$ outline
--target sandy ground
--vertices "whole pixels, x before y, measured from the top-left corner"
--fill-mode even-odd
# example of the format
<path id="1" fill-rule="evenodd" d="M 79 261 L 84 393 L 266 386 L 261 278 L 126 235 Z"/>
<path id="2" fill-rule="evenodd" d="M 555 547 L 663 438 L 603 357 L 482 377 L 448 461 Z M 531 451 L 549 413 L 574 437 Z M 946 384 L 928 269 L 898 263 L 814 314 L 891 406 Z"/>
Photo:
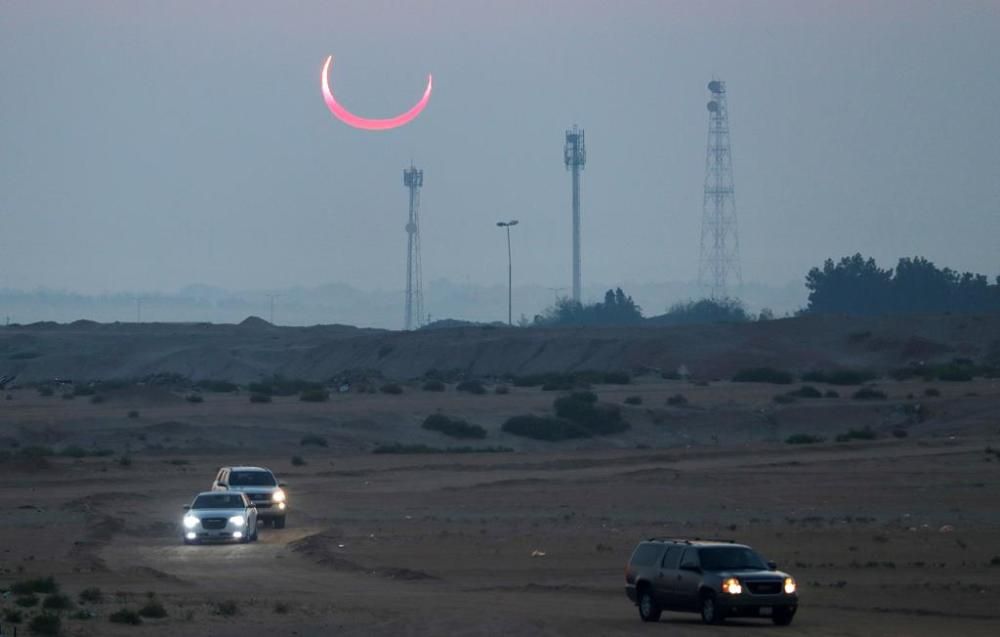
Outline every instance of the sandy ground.
<path id="1" fill-rule="evenodd" d="M 644 405 L 633 410 L 634 430 L 619 438 L 570 444 L 524 443 L 516 453 L 440 455 L 372 455 L 367 450 L 377 440 L 428 441 L 414 425 L 434 401 L 491 429 L 487 444 L 508 444 L 494 430 L 500 413 L 544 410 L 553 396 L 534 390 L 503 396 L 356 396 L 341 404 L 309 405 L 290 401 L 250 407 L 245 397 L 211 397 L 197 406 L 167 395 L 119 397 L 99 405 L 34 397 L 23 391 L 3 405 L 0 436 L 35 443 L 114 446 L 115 457 L 0 462 L 0 588 L 27 577 L 53 575 L 69 595 L 97 585 L 107 594 L 104 603 L 84 605 L 95 618 L 63 620 L 68 635 L 617 635 L 1000 635 L 1000 564 L 1000 495 L 1000 456 L 986 450 L 1000 448 L 1000 390 L 994 380 L 944 386 L 927 419 L 910 423 L 906 439 L 886 435 L 907 395 L 921 392 L 922 384 L 887 384 L 891 400 L 864 408 L 847 399 L 777 407 L 775 425 L 747 429 L 746 415 L 767 408 L 775 387 L 724 384 L 686 389 L 695 417 L 660 407 L 678 388 L 666 381 L 599 390 L 603 401 L 643 394 Z M 792 627 L 778 628 L 765 621 L 733 620 L 720 627 L 703 626 L 697 616 L 669 613 L 656 625 L 643 625 L 623 593 L 625 562 L 638 539 L 652 536 L 722 537 L 750 543 L 799 579 L 802 603 Z M 178 539 L 182 505 L 208 486 L 219 464 L 240 462 L 272 466 L 288 484 L 291 512 L 286 530 L 262 528 L 258 544 L 184 547 Z M 814 425 L 829 436 L 867 418 L 880 428 L 880 440 L 796 447 L 780 442 L 782 435 Z M 122 607 L 139 608 L 150 591 L 163 601 L 170 616 L 134 627 L 111 624 L 106 616 Z M 330 435 L 329 448 L 298 447 L 298 436 L 316 430 Z M 236 616 L 220 616 L 216 603 L 236 600 Z M 292 453 L 305 456 L 306 466 L 291 466 Z M 141 410 L 140 419 L 125 418 L 125 408 Z M 131 467 L 116 462 L 127 446 Z"/>

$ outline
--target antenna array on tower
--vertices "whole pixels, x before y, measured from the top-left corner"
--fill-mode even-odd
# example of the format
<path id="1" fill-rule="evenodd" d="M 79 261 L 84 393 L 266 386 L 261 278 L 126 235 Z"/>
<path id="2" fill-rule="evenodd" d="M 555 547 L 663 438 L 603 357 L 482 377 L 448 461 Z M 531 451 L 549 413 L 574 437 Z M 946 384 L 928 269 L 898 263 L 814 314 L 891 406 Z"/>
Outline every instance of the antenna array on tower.
<path id="1" fill-rule="evenodd" d="M 405 329 L 410 330 L 420 326 L 423 315 L 422 281 L 420 247 L 419 222 L 420 190 L 423 184 L 423 171 L 417 169 L 412 165 L 403 171 L 403 177 L 404 185 L 409 189 L 409 219 L 405 228 L 408 236 L 408 242 L 405 309 L 404 321 Z"/>
<path id="2" fill-rule="evenodd" d="M 572 129 L 566 131 L 565 135 L 564 156 L 565 167 L 572 172 L 572 249 L 573 253 L 572 274 L 572 299 L 577 303 L 581 303 L 581 267 L 580 234 L 580 174 L 586 163 L 585 135 L 583 130 L 574 125 Z"/>

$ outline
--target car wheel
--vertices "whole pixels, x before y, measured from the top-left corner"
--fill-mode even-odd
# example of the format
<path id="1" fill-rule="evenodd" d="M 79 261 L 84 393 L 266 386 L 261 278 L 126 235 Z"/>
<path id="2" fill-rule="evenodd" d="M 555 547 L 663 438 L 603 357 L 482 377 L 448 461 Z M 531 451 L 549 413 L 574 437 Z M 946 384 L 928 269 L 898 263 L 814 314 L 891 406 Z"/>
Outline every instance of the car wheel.
<path id="1" fill-rule="evenodd" d="M 718 605 L 715 592 L 708 592 L 702 595 L 701 602 L 701 617 L 705 624 L 720 624 L 724 619 L 724 615 Z"/>
<path id="2" fill-rule="evenodd" d="M 772 611 L 772 620 L 775 625 L 782 626 L 786 626 L 790 624 L 796 612 L 796 607 L 782 606 L 784 607 L 775 607 Z"/>
<path id="3" fill-rule="evenodd" d="M 660 619 L 662 611 L 654 599 L 649 589 L 644 589 L 639 592 L 639 596 L 637 604 L 640 617 L 644 622 L 656 622 Z"/>
<path id="4" fill-rule="evenodd" d="M 275 529 L 281 529 L 285 528 L 286 523 L 286 519 L 285 515 L 280 517 L 274 518 L 273 523 Z"/>

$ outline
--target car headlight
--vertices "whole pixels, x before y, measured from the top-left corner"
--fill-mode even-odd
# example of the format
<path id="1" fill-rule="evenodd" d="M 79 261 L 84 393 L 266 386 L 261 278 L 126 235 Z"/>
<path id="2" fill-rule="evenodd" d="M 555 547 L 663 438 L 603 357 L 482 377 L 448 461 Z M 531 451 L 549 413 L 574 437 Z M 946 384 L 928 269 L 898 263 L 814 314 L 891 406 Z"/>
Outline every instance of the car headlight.
<path id="1" fill-rule="evenodd" d="M 241 516 L 233 516 L 229 518 L 229 523 L 237 527 L 241 527 L 245 525 L 245 519 Z"/>
<path id="2" fill-rule="evenodd" d="M 797 590 L 797 586 L 795 581 L 792 577 L 787 577 L 784 581 L 784 592 L 787 594 L 794 594 Z"/>
<path id="3" fill-rule="evenodd" d="M 722 588 L 723 592 L 733 595 L 738 595 L 742 593 L 742 586 L 740 582 L 737 578 L 728 578 L 722 582 Z"/>
<path id="4" fill-rule="evenodd" d="M 272 497 L 273 502 L 284 502 L 286 499 L 286 495 L 283 490 L 278 489 L 273 492 Z"/>
<path id="5" fill-rule="evenodd" d="M 183 519 L 183 524 L 186 529 L 192 529 L 198 524 L 199 520 L 196 516 L 190 515 L 185 515 Z"/>

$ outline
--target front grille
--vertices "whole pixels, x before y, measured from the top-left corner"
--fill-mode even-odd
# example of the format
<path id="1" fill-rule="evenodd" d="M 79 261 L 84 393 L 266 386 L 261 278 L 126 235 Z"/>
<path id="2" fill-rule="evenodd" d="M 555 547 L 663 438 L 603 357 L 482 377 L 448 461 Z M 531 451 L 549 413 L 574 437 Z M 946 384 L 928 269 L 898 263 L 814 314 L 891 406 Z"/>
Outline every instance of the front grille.
<path id="1" fill-rule="evenodd" d="M 767 581 L 763 582 L 748 582 L 747 584 L 751 594 L 768 595 L 777 594 L 781 592 L 782 586 L 782 582 L 776 581 Z"/>
<path id="2" fill-rule="evenodd" d="M 227 518 L 202 518 L 201 523 L 202 527 L 207 530 L 216 530 L 225 528 L 227 522 Z"/>
<path id="3" fill-rule="evenodd" d="M 254 493 L 249 495 L 250 499 L 254 501 L 263 500 L 270 500 L 271 495 L 267 493 Z"/>

